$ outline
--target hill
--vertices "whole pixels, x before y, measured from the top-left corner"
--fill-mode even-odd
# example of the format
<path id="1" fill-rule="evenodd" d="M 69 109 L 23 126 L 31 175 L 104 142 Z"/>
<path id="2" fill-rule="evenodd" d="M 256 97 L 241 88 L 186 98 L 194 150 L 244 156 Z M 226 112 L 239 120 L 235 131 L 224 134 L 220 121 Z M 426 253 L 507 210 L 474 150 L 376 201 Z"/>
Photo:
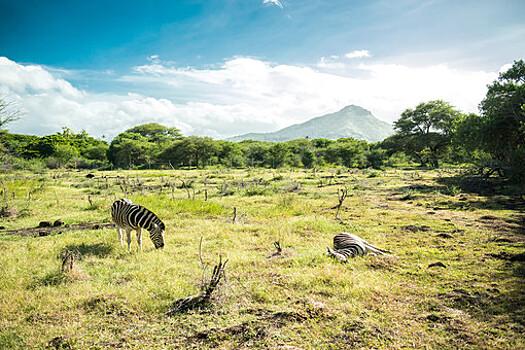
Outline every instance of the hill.
<path id="1" fill-rule="evenodd" d="M 373 142 L 382 140 L 392 134 L 393 130 L 391 125 L 378 119 L 369 111 L 361 107 L 354 105 L 349 105 L 339 111 L 314 118 L 302 123 L 293 125 L 274 132 L 266 133 L 250 133 L 229 138 L 228 140 L 235 141 L 250 140 L 278 142 L 307 137 L 312 138 L 321 138 L 334 139 L 350 137 L 369 141 Z"/>

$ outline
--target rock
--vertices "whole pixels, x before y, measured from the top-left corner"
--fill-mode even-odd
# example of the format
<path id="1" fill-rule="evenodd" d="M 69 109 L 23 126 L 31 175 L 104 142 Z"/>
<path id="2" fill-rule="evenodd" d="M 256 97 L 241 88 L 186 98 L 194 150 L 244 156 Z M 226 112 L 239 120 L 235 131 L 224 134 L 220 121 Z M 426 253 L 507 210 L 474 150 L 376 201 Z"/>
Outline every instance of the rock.
<path id="1" fill-rule="evenodd" d="M 510 260 L 511 261 L 515 262 L 516 261 L 522 262 L 525 261 L 525 253 L 521 253 L 523 254 L 516 254 L 511 257 Z"/>
<path id="2" fill-rule="evenodd" d="M 426 317 L 427 319 L 428 320 L 432 322 L 436 322 L 440 320 L 440 317 L 438 315 L 434 314 L 431 314 Z"/>
<path id="3" fill-rule="evenodd" d="M 40 228 L 48 227 L 52 227 L 52 225 L 50 221 L 41 221 L 38 226 Z"/>
<path id="4" fill-rule="evenodd" d="M 51 233 L 47 231 L 39 231 L 38 233 L 39 237 L 44 237 L 49 235 Z"/>
<path id="5" fill-rule="evenodd" d="M 52 339 L 48 342 L 48 348 L 53 349 L 57 349 L 68 350 L 73 349 L 73 347 L 70 341 L 67 337 L 59 336 Z"/>
<path id="6" fill-rule="evenodd" d="M 490 253 L 485 255 L 487 256 L 498 259 L 505 260 L 513 262 L 521 262 L 525 261 L 525 253 L 517 254 L 513 254 L 506 252 L 501 252 L 497 253 Z"/>
<path id="7" fill-rule="evenodd" d="M 448 239 L 453 238 L 453 236 L 447 233 L 440 233 L 435 236 L 438 237 Z"/>
<path id="8" fill-rule="evenodd" d="M 6 218 L 13 217 L 17 216 L 18 212 L 15 208 L 3 207 L 1 207 L 0 210 L 0 217 L 4 217 Z"/>
<path id="9" fill-rule="evenodd" d="M 428 268 L 437 267 L 447 268 L 446 267 L 446 265 L 441 262 L 434 262 L 436 263 L 432 263 L 428 265 Z"/>
<path id="10" fill-rule="evenodd" d="M 64 222 L 62 220 L 58 219 L 59 220 L 55 220 L 53 224 L 53 227 L 60 227 L 64 225 Z"/>
<path id="11" fill-rule="evenodd" d="M 431 230 L 432 229 L 428 226 L 424 225 L 419 226 L 417 225 L 409 225 L 401 227 L 403 230 L 413 232 L 426 232 Z"/>
<path id="12" fill-rule="evenodd" d="M 85 177 L 90 179 L 95 177 L 95 175 L 91 173 L 90 173 L 85 176 Z"/>

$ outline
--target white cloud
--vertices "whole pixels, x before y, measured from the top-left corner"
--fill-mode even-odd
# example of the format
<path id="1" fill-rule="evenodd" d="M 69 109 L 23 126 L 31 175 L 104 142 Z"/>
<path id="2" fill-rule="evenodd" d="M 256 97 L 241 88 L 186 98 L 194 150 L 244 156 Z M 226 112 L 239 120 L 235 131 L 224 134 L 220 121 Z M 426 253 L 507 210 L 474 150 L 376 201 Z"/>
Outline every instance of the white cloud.
<path id="1" fill-rule="evenodd" d="M 322 56 L 317 64 L 317 67 L 324 69 L 341 69 L 345 67 L 344 63 L 336 61 L 340 58 L 339 57 L 335 55 L 331 55 L 333 56 L 327 57 Z"/>
<path id="2" fill-rule="evenodd" d="M 360 58 L 366 58 L 371 57 L 371 55 L 368 50 L 355 50 L 345 54 L 345 57 L 349 59 Z"/>
<path id="3" fill-rule="evenodd" d="M 155 64 L 159 64 L 161 62 L 160 59 L 159 55 L 151 55 L 147 57 L 147 60 L 152 63 Z"/>
<path id="4" fill-rule="evenodd" d="M 282 10 L 284 6 L 280 0 L 263 0 L 263 4 L 271 5 L 279 7 L 280 7 Z"/>
<path id="5" fill-rule="evenodd" d="M 247 132 L 270 131 L 326 113 L 332 112 L 350 104 L 357 104 L 372 111 L 377 117 L 390 122 L 398 118 L 403 110 L 424 101 L 440 98 L 448 101 L 464 111 L 475 112 L 486 91 L 486 85 L 496 78 L 497 72 L 470 71 L 454 69 L 446 65 L 437 65 L 417 68 L 400 65 L 379 63 L 354 65 L 343 64 L 334 57 L 323 58 L 325 63 L 338 63 L 337 67 L 306 66 L 275 64 L 253 58 L 237 57 L 225 61 L 222 65 L 210 68 L 177 67 L 159 62 L 136 67 L 128 74 L 117 78 L 120 85 L 130 84 L 142 94 L 94 93 L 80 90 L 41 66 L 19 64 L 0 57 L 0 94 L 12 95 L 26 111 L 24 118 L 11 126 L 12 131 L 40 133 L 55 132 L 65 125 L 77 130 L 83 128 L 92 134 L 112 136 L 138 123 L 157 122 L 181 128 L 185 134 L 202 134 L 218 137 L 226 137 Z"/>
<path id="6" fill-rule="evenodd" d="M 499 73 L 503 73 L 510 69 L 511 68 L 513 64 L 511 63 L 506 63 L 508 64 L 504 64 L 499 70 Z"/>

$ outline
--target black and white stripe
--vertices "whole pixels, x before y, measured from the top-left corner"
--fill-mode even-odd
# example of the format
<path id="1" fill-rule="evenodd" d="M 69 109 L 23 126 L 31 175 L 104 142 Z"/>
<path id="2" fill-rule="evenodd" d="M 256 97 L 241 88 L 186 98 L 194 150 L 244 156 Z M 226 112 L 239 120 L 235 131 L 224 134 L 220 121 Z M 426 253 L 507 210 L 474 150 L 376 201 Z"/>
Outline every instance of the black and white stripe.
<path id="1" fill-rule="evenodd" d="M 130 251 L 131 243 L 131 230 L 137 230 L 137 242 L 141 250 L 142 248 L 142 241 L 141 230 L 146 228 L 150 233 L 150 237 L 156 249 L 163 248 L 165 244 L 164 241 L 164 237 L 165 225 L 153 212 L 142 206 L 134 204 L 129 199 L 122 199 L 114 202 L 112 206 L 112 217 L 113 221 L 117 226 L 120 243 L 123 244 L 122 239 L 122 230 L 126 230 L 128 247 Z"/>
<path id="2" fill-rule="evenodd" d="M 327 247 L 328 253 L 331 256 L 341 261 L 346 261 L 350 258 L 358 256 L 362 256 L 368 254 L 378 255 L 382 255 L 390 252 L 376 247 L 370 244 L 365 240 L 355 235 L 346 232 L 342 232 L 333 237 L 333 242 L 334 248 Z"/>

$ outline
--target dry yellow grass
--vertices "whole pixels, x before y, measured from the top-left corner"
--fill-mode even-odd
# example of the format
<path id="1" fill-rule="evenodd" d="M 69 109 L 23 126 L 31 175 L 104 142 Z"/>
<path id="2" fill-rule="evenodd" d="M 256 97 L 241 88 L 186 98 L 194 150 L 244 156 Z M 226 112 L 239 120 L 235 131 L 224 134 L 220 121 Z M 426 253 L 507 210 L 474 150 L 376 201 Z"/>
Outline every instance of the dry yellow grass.
<path id="1" fill-rule="evenodd" d="M 0 348 L 124 348 L 128 349 L 213 348 L 339 349 L 343 348 L 422 349 L 525 348 L 524 263 L 516 258 L 524 248 L 523 208 L 508 196 L 485 196 L 466 191 L 453 181 L 456 171 L 387 170 L 382 172 L 333 170 L 314 171 L 209 169 L 205 170 L 95 172 L 95 179 L 85 179 L 86 172 L 13 173 L 0 175 L 1 184 L 8 207 L 16 209 L 16 216 L 0 219 L 0 279 Z M 149 208 L 163 218 L 167 226 L 167 247 L 156 251 L 146 237 L 142 254 L 120 247 L 114 229 L 67 231 L 42 237 L 26 237 L 1 233 L 7 230 L 36 226 L 40 221 L 62 219 L 66 224 L 110 221 L 109 204 L 124 196 Z M 211 266 L 220 255 L 229 258 L 225 279 L 208 308 L 170 317 L 163 315 L 174 300 L 197 293 L 201 277 L 198 247 L 203 236 L 203 260 Z M 376 245 L 393 251 L 396 257 L 362 257 L 341 265 L 324 254 L 334 234 L 343 231 L 353 232 Z M 80 252 L 75 271 L 62 275 L 60 254 L 66 249 Z M 337 190 L 345 186 L 350 190 L 337 221 L 331 208 L 337 204 Z M 281 241 L 283 256 L 269 259 L 275 241 Z M 177 188 L 183 182 L 193 181 L 192 189 Z M 238 211 L 238 223 L 232 224 L 233 207 Z M 427 267 L 439 261 L 446 267 Z"/>

